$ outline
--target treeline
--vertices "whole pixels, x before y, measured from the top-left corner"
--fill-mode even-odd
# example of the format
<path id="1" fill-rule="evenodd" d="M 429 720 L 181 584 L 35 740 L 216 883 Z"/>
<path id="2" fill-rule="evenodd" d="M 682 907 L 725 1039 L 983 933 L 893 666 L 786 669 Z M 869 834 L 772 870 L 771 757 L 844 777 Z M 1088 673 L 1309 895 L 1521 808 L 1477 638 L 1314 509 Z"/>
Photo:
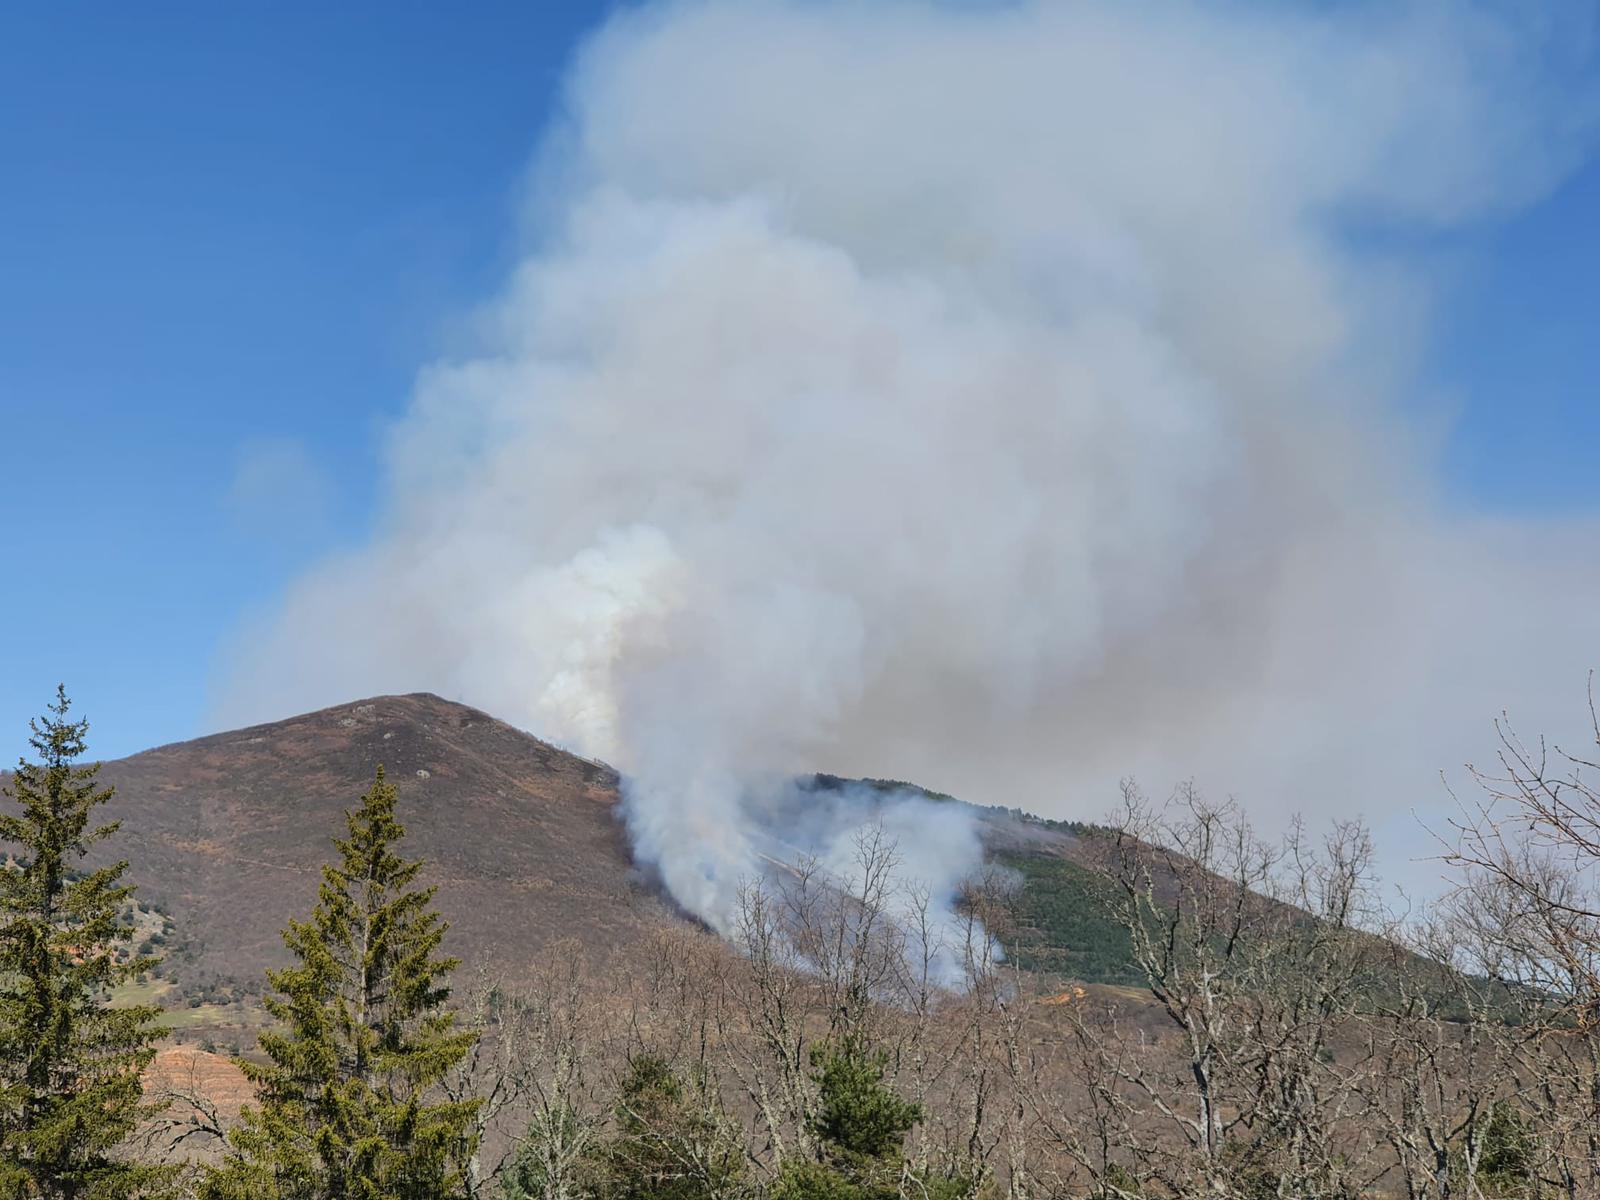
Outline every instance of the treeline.
<path id="1" fill-rule="evenodd" d="M 1156 806 L 1128 787 L 1116 822 L 1080 831 L 1091 865 L 1012 864 L 971 882 L 955 925 L 942 924 L 879 830 L 862 830 L 853 871 L 831 874 L 812 862 L 746 887 L 727 939 L 683 928 L 615 957 L 553 937 L 539 961 L 463 978 L 418 862 L 404 858 L 394 790 L 381 773 L 347 816 L 310 912 L 284 932 L 290 966 L 268 973 L 266 1003 L 274 1023 L 242 1062 L 254 1099 L 234 1116 L 201 1088 L 142 1080 L 160 1036 L 153 1008 L 112 1006 L 111 992 L 154 966 L 128 947 L 126 863 L 87 871 L 84 855 L 116 830 L 93 820 L 106 799 L 64 695 L 34 727 L 35 760 L 18 768 L 0 831 L 11 852 L 0 879 L 0 1197 L 436 1200 L 971 1200 L 1406 1196 L 1410 1199 L 1600 1197 L 1600 803 L 1585 761 L 1532 754 L 1505 731 L 1502 767 L 1461 810 L 1450 852 L 1459 886 L 1425 911 L 1393 912 L 1373 875 L 1371 839 L 1358 823 L 1264 839 L 1237 812 L 1186 789 Z M 1002 956 L 1000 947 L 1062 922 L 1093 932 L 1093 955 L 1126 964 L 1124 986 L 1084 986 L 1043 953 Z M 1043 905 L 1018 877 L 1057 886 Z"/>

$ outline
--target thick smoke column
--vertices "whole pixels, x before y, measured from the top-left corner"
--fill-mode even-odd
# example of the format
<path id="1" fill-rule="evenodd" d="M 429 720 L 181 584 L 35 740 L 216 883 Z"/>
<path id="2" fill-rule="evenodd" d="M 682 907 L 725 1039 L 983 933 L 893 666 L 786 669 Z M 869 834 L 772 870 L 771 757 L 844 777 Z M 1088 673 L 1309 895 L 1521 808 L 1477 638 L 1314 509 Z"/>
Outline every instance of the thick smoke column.
<path id="1" fill-rule="evenodd" d="M 1535 198 L 1575 161 L 1594 105 L 1561 87 L 1561 48 L 1582 42 L 1559 10 L 1502 18 L 1471 6 L 779 4 L 735 1 L 651 7 L 613 22 L 585 49 L 537 171 L 537 241 L 485 316 L 478 350 L 427 369 L 391 445 L 387 520 L 373 544 L 302 579 L 272 619 L 240 639 L 218 720 L 261 717 L 377 691 L 426 687 L 473 702 L 623 769 L 635 846 L 686 906 L 726 928 L 736 887 L 772 841 L 830 854 L 867 806 L 832 806 L 800 825 L 751 799 L 812 770 L 906 777 L 979 801 L 1095 817 L 1125 771 L 1162 781 L 1194 773 L 1257 808 L 1392 812 L 1433 799 L 1435 771 L 1464 757 L 1494 711 L 1546 693 L 1564 710 L 1597 648 L 1593 567 L 1558 547 L 1585 531 L 1485 527 L 1436 512 L 1424 445 L 1401 402 L 1425 321 L 1426 276 L 1398 252 L 1346 229 L 1444 230 Z M 979 854 L 970 824 L 928 805 L 894 814 L 907 870 L 946 892 Z"/>

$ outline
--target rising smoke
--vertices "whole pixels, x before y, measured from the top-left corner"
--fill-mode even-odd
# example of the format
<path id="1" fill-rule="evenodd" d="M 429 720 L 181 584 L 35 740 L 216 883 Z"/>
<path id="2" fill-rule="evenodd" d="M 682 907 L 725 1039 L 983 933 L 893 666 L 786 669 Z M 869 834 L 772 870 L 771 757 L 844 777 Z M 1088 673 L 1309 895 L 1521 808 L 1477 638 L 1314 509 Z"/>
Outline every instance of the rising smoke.
<path id="1" fill-rule="evenodd" d="M 1268 818 L 1293 809 L 1384 817 L 1439 798 L 1437 771 L 1470 755 L 1503 705 L 1539 721 L 1572 708 L 1600 644 L 1592 529 L 1469 520 L 1439 503 L 1414 377 L 1432 280 L 1406 238 L 1493 217 L 1538 197 L 1578 160 L 1594 110 L 1562 85 L 1563 53 L 1583 31 L 1559 11 L 1446 5 L 725 3 L 652 5 L 612 21 L 581 53 L 538 165 L 528 253 L 483 318 L 480 348 L 427 369 L 390 444 L 387 513 L 375 541 L 298 581 L 272 618 L 238 638 L 216 719 L 231 724 L 381 691 L 426 688 L 464 699 L 624 770 L 635 847 L 686 906 L 726 929 L 736 887 L 776 841 L 797 852 L 834 853 L 868 807 L 832 801 L 806 819 L 755 800 L 794 775 L 819 770 L 914 779 L 975 801 L 1091 818 L 1107 810 L 1124 772 L 1162 783 L 1192 775 Z M 922 801 L 893 815 L 907 871 L 947 894 L 980 853 L 970 822 Z"/>

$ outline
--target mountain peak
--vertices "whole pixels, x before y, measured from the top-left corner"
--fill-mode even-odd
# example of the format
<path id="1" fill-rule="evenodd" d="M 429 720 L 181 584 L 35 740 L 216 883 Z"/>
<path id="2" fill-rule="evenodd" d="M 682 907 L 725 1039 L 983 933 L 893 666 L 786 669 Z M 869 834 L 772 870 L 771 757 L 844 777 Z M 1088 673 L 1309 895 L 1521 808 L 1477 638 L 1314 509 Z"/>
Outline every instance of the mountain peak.
<path id="1" fill-rule="evenodd" d="M 105 853 L 127 859 L 142 902 L 156 906 L 173 921 L 182 969 L 191 976 L 248 979 L 285 960 L 279 931 L 314 904 L 321 865 L 332 858 L 331 837 L 343 833 L 343 812 L 355 806 L 381 763 L 399 791 L 399 816 L 408 831 L 401 852 L 426 861 L 426 881 L 438 885 L 438 903 L 452 926 L 452 949 L 470 962 L 490 960 L 518 968 L 552 940 L 573 935 L 597 947 L 626 943 L 673 916 L 632 867 L 616 806 L 618 775 L 610 768 L 559 749 L 469 706 L 424 693 L 375 697 L 157 748 L 104 764 L 103 778 L 118 789 L 107 815 L 123 823 Z"/>

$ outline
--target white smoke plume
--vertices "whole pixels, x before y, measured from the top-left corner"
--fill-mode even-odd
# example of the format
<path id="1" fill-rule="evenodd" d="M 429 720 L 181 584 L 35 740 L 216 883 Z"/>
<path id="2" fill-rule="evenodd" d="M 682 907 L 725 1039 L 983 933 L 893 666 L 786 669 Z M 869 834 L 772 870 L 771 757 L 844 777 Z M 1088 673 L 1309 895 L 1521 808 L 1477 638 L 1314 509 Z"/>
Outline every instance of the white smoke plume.
<path id="1" fill-rule="evenodd" d="M 1600 656 L 1595 529 L 1520 520 L 1489 526 L 1442 503 L 1413 383 L 1433 280 L 1404 237 L 1489 219 L 1539 197 L 1580 159 L 1595 111 L 1567 71 L 1591 30 L 1564 9 L 1424 3 L 1373 5 L 811 3 L 711 0 L 649 6 L 613 20 L 582 51 L 536 170 L 530 246 L 470 352 L 427 368 L 389 448 L 387 514 L 373 544 L 314 571 L 232 649 L 217 722 L 259 719 L 379 691 L 427 688 L 473 703 L 624 770 L 634 844 L 684 905 L 726 929 L 736 886 L 772 841 L 825 853 L 865 810 L 832 808 L 801 827 L 751 798 L 810 770 L 912 779 L 971 800 L 1094 819 L 1125 772 L 1159 783 L 1191 776 L 1262 814 L 1361 812 L 1409 831 L 1408 809 L 1440 800 L 1437 772 L 1483 749 L 1491 716 L 1508 706 L 1533 723 L 1577 716 L 1585 667 Z M 906 869 L 947 893 L 980 852 L 973 834 L 927 806 L 896 821 Z"/>

